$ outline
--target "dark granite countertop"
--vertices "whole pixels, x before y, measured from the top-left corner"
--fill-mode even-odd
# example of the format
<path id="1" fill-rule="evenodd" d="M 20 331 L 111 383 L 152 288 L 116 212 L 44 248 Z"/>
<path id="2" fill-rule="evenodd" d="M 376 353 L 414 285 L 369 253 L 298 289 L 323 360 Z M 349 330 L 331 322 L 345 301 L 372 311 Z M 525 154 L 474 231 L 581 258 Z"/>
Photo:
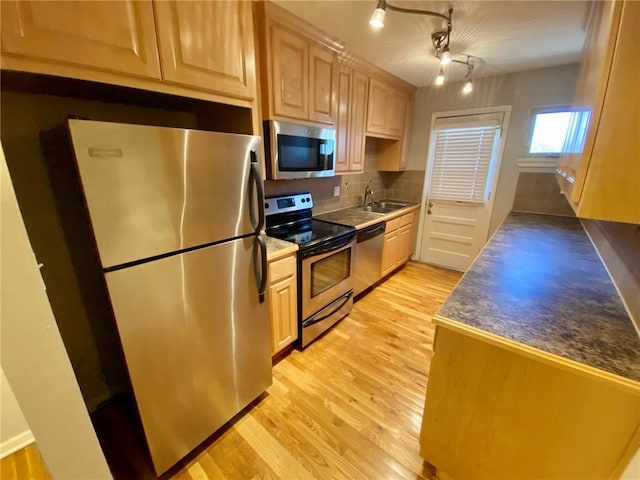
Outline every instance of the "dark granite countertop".
<path id="1" fill-rule="evenodd" d="M 574 218 L 512 212 L 467 272 L 439 312 L 439 316 L 591 367 L 635 381 L 640 381 L 640 339 L 610 277 L 579 221 Z"/>
<path id="2" fill-rule="evenodd" d="M 388 213 L 377 213 L 364 211 L 361 206 L 350 207 L 321 214 L 313 217 L 316 219 L 353 227 L 360 229 L 374 224 L 378 222 L 385 221 L 404 214 L 416 209 L 418 203 L 414 202 L 405 202 L 407 207 Z"/>

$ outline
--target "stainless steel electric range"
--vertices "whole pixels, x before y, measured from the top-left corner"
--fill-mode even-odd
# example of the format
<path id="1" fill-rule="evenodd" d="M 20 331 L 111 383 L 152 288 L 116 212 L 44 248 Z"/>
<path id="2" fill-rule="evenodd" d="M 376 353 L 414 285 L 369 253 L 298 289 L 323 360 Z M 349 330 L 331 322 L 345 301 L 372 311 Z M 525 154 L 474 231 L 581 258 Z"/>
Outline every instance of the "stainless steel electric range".
<path id="1" fill-rule="evenodd" d="M 265 201 L 266 229 L 267 235 L 298 244 L 299 248 L 297 256 L 298 298 L 298 323 L 300 347 L 304 348 L 350 312 L 353 305 L 353 269 L 355 264 L 356 232 L 355 228 L 312 219 L 313 200 L 310 193 L 296 193 L 277 197 L 267 197 Z"/>

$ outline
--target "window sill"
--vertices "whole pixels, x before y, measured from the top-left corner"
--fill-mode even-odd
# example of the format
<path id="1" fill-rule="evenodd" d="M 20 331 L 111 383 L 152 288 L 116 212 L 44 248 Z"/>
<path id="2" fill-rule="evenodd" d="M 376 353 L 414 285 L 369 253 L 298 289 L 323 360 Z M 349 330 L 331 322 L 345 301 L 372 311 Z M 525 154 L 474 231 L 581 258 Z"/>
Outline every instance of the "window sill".
<path id="1" fill-rule="evenodd" d="M 516 163 L 521 172 L 548 172 L 555 173 L 558 161 L 558 157 L 525 157 L 516 159 Z"/>

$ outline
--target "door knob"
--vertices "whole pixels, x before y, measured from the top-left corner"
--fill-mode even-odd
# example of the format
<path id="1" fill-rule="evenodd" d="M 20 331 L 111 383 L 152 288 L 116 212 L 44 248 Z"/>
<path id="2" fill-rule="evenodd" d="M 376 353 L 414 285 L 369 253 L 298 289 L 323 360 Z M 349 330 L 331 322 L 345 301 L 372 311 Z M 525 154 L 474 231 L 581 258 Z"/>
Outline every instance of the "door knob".
<path id="1" fill-rule="evenodd" d="M 429 202 L 428 205 L 429 208 L 432 208 L 433 206 L 433 202 Z"/>
<path id="2" fill-rule="evenodd" d="M 432 210 L 430 209 L 428 209 L 427 212 L 427 214 L 430 214 L 428 215 L 432 214 Z"/>

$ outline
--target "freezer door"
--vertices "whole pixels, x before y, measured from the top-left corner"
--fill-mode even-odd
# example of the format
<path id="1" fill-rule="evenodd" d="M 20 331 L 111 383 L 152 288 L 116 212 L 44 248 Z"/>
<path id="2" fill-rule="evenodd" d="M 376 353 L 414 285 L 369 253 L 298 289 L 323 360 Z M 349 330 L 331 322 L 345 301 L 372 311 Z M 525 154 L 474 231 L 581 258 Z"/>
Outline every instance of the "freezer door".
<path id="1" fill-rule="evenodd" d="M 105 275 L 132 385 L 155 469 L 159 476 L 263 392 L 271 383 L 270 331 L 267 302 L 260 304 L 254 277 L 254 243 L 258 237 L 254 236 L 235 240 L 110 272 Z"/>
<path id="2" fill-rule="evenodd" d="M 77 120 L 69 120 L 69 129 L 83 189 L 102 265 L 106 268 L 175 251 L 236 237 L 255 231 L 258 213 L 262 203 L 258 201 L 259 190 L 254 186 L 263 179 L 259 170 L 260 137 L 160 127 Z"/>

